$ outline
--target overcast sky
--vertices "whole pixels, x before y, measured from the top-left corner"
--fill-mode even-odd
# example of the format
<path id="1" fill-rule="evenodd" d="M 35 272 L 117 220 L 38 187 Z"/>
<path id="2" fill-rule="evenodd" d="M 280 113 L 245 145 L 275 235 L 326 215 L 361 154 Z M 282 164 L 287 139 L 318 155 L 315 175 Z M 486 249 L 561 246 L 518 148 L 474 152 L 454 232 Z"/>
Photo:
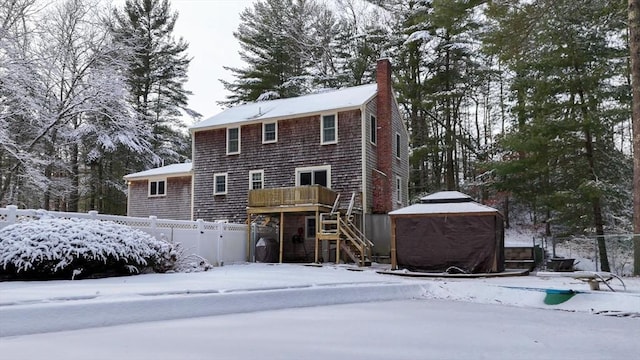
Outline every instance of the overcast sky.
<path id="1" fill-rule="evenodd" d="M 182 36 L 189 44 L 188 53 L 192 60 L 189 67 L 189 80 L 186 88 L 194 93 L 190 98 L 189 103 L 190 108 L 202 114 L 204 119 L 216 114 L 222 110 L 215 102 L 224 100 L 227 93 L 218 79 L 232 80 L 231 73 L 223 69 L 223 66 L 243 66 L 238 53 L 239 49 L 238 41 L 233 37 L 233 32 L 237 30 L 239 23 L 239 15 L 241 11 L 252 5 L 254 0 L 170 0 L 171 6 L 179 15 L 174 32 L 176 36 Z M 187 125 L 192 125 L 189 119 Z"/>
<path id="2" fill-rule="evenodd" d="M 188 73 L 189 79 L 185 89 L 192 91 L 193 95 L 189 99 L 189 107 L 202 114 L 202 121 L 222 111 L 216 102 L 224 100 L 227 94 L 219 79 L 232 80 L 232 75 L 229 71 L 223 70 L 223 66 L 243 67 L 238 52 L 240 48 L 238 42 L 233 36 L 233 32 L 237 30 L 240 21 L 239 16 L 242 11 L 253 4 L 254 0 L 170 0 L 172 10 L 177 11 L 179 15 L 174 31 L 175 37 L 182 37 L 189 43 L 188 54 L 192 58 Z M 126 0 L 112 0 L 113 5 L 121 8 Z M 194 122 L 186 116 L 185 121 L 189 127 Z"/>

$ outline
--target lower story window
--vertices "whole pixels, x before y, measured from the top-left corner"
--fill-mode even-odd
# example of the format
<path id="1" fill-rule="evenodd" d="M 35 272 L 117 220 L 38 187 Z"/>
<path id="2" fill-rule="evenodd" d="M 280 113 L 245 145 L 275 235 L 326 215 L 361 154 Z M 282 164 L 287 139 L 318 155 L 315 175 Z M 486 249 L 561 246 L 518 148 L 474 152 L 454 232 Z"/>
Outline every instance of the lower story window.
<path id="1" fill-rule="evenodd" d="M 218 173 L 214 174 L 214 195 L 222 195 L 227 194 L 227 173 Z"/>
<path id="2" fill-rule="evenodd" d="M 166 180 L 158 180 L 154 181 L 149 181 L 149 191 L 148 195 L 151 196 L 162 196 L 166 195 Z"/>
<path id="3" fill-rule="evenodd" d="M 305 217 L 305 238 L 308 239 L 314 239 L 316 236 L 316 218 L 314 217 Z"/>
<path id="4" fill-rule="evenodd" d="M 262 170 L 256 170 L 254 171 L 250 171 L 249 174 L 249 188 L 250 190 L 263 189 L 264 187 L 264 171 Z"/>

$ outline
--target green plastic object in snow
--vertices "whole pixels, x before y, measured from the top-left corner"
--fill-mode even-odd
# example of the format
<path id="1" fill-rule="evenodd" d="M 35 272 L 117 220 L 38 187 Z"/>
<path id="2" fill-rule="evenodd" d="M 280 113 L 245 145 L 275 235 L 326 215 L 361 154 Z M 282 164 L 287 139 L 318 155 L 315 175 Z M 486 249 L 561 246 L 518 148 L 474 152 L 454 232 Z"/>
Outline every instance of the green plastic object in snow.
<path id="1" fill-rule="evenodd" d="M 550 305 L 555 305 L 563 303 L 567 301 L 573 297 L 576 293 L 576 291 L 572 290 L 548 289 L 546 289 L 546 295 L 544 301 L 545 304 Z"/>

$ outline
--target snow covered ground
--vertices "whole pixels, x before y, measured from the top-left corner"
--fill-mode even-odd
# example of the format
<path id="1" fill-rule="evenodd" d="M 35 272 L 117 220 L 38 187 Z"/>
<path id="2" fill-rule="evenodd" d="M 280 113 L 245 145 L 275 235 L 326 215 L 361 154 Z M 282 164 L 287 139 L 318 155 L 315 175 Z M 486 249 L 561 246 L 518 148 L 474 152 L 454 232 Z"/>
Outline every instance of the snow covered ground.
<path id="1" fill-rule="evenodd" d="M 535 358 L 594 359 L 635 357 L 640 351 L 637 335 L 640 324 L 640 286 L 640 278 L 624 278 L 627 291 L 613 281 L 615 291 L 591 291 L 586 283 L 568 278 L 545 278 L 534 276 L 471 279 L 407 278 L 375 273 L 380 267 L 359 271 L 343 266 L 314 267 L 290 264 L 239 264 L 197 273 L 154 274 L 92 280 L 0 283 L 0 352 L 3 358 L 20 359 L 46 358 L 51 359 L 236 359 L 240 358 L 323 359 L 330 357 L 357 359 Z M 571 299 L 556 305 L 546 305 L 544 289 L 572 289 L 578 291 Z"/>

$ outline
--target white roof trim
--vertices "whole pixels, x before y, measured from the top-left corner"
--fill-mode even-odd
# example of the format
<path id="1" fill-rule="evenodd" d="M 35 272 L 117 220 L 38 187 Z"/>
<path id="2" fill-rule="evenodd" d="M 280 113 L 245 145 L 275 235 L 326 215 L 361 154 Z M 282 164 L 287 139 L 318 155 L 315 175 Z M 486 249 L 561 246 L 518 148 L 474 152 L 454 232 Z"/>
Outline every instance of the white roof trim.
<path id="1" fill-rule="evenodd" d="M 140 180 L 158 177 L 167 177 L 188 176 L 192 176 L 192 163 L 181 163 L 179 164 L 174 164 L 130 174 L 124 176 L 124 180 Z"/>

